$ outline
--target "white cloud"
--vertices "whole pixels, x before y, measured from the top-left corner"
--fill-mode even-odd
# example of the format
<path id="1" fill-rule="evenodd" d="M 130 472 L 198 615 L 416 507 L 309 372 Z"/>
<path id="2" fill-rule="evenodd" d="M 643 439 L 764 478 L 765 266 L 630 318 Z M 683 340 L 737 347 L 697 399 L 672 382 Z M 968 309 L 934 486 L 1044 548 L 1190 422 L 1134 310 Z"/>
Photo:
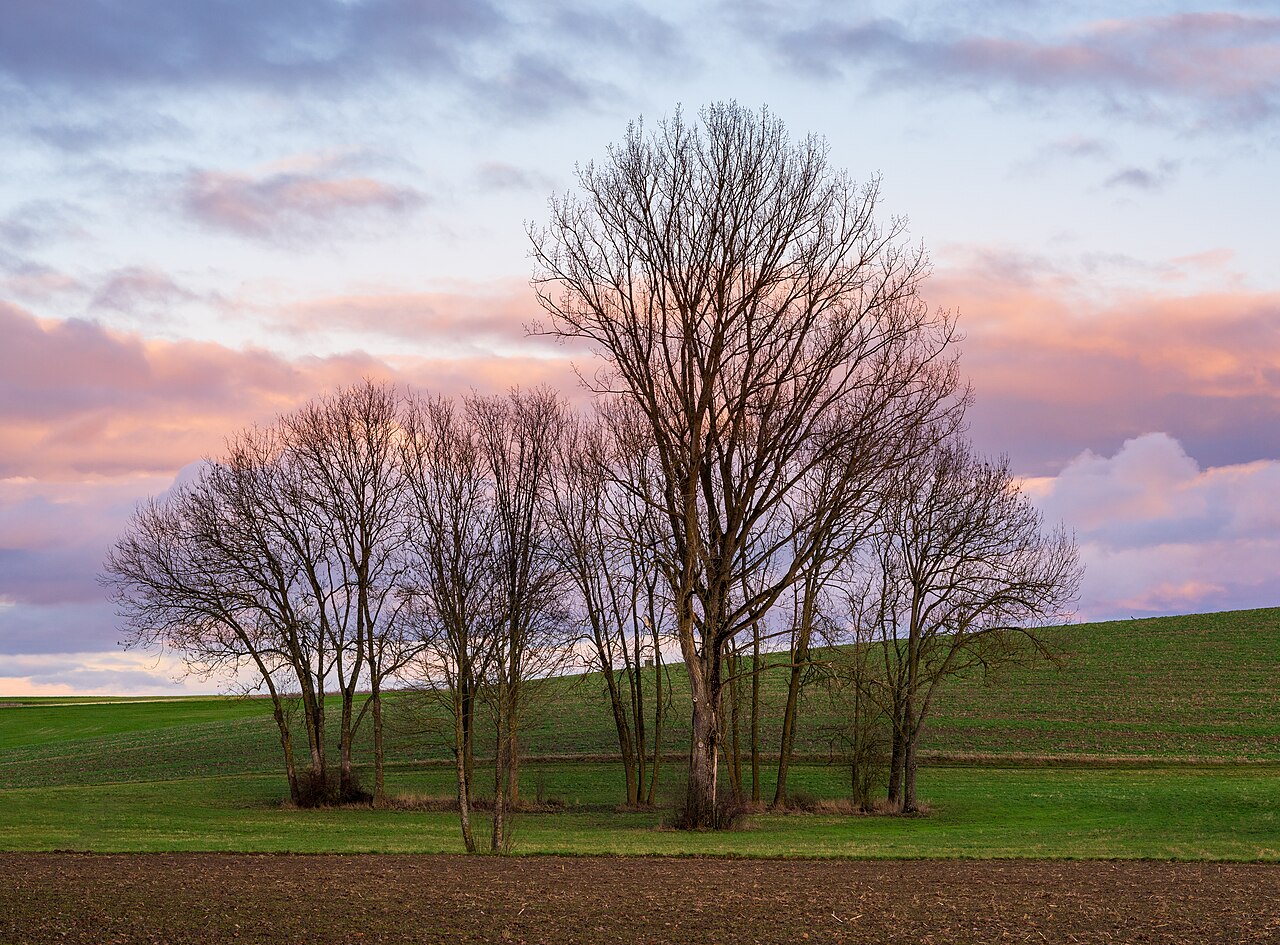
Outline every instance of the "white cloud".
<path id="1" fill-rule="evenodd" d="M 1079 607 L 1081 619 L 1093 619 L 1267 606 L 1280 604 L 1280 509 L 1274 497 L 1280 493 L 1280 461 L 1272 460 L 1202 469 L 1175 438 L 1163 433 L 1151 433 L 1129 440 L 1110 458 L 1085 451 L 1055 476 L 1029 480 L 1027 489 L 1050 523 L 1060 521 L 1076 532 L 1087 568 Z"/>

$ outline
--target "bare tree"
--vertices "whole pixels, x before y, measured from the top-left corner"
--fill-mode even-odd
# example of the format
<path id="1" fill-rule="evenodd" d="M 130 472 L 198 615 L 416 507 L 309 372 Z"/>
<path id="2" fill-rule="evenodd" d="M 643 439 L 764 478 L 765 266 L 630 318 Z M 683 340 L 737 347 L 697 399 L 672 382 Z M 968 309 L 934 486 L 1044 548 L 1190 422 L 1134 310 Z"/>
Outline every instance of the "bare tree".
<path id="1" fill-rule="evenodd" d="M 819 678 L 832 709 L 821 732 L 829 738 L 833 747 L 839 746 L 839 756 L 848 764 L 850 799 L 856 810 L 867 811 L 874 809 L 873 794 L 881 783 L 886 764 L 885 759 L 889 741 L 885 733 L 886 714 L 881 701 L 882 681 L 879 675 L 881 643 L 869 629 L 851 621 L 826 637 L 828 642 L 841 645 L 831 647 L 821 665 Z"/>
<path id="2" fill-rule="evenodd" d="M 754 625 L 807 568 L 847 502 L 899 458 L 898 442 L 956 388 L 955 375 L 945 353 L 953 331 L 951 318 L 929 312 L 915 294 L 928 266 L 923 252 L 904 247 L 902 221 L 876 222 L 877 182 L 859 188 L 828 167 L 826 145 L 813 137 L 794 143 L 774 117 L 729 104 L 704 109 L 697 126 L 678 114 L 651 134 L 634 125 L 602 164 L 579 169 L 577 194 L 552 200 L 548 227 L 530 233 L 540 270 L 534 280 L 552 335 L 590 340 L 606 361 L 588 384 L 598 393 L 628 399 L 645 423 L 657 466 L 655 505 L 668 535 L 659 564 L 673 601 L 676 631 L 690 682 L 693 710 L 686 819 L 693 826 L 715 825 L 723 660 L 730 639 Z M 797 486 L 825 462 L 833 471 L 827 504 L 801 503 L 773 542 L 753 541 L 794 497 Z M 774 557 L 778 542 L 793 555 L 772 581 L 738 601 L 731 600 L 737 579 Z"/>
<path id="3" fill-rule="evenodd" d="M 565 409 L 557 394 L 542 387 L 529 392 L 514 390 L 507 396 L 471 396 L 467 401 L 468 414 L 475 428 L 492 489 L 493 513 L 493 558 L 498 616 L 489 693 L 493 705 L 497 727 L 492 852 L 507 852 L 510 844 L 509 805 L 518 800 L 519 725 L 532 680 L 550 673 L 564 664 L 569 654 L 563 607 L 562 574 L 552 551 L 552 534 L 548 506 L 557 440 L 565 420 Z"/>
<path id="4" fill-rule="evenodd" d="M 406 562 L 406 485 L 399 447 L 400 429 L 399 396 L 392 386 L 366 381 L 312 401 L 281 421 L 285 452 L 298 512 L 326 535 L 329 558 L 327 609 L 341 691 L 340 760 L 341 789 L 345 796 L 353 791 L 353 739 L 366 710 L 372 712 L 375 772 L 374 805 L 382 805 L 385 796 L 382 685 L 413 656 L 414 642 L 406 629 L 400 585 Z M 367 682 L 371 694 L 355 715 L 358 688 Z"/>
<path id="5" fill-rule="evenodd" d="M 450 400 L 440 397 L 412 398 L 405 412 L 403 460 L 411 490 L 412 546 L 414 561 L 407 589 L 426 645 L 411 670 L 428 694 L 442 701 L 452 722 L 451 745 L 455 760 L 460 824 L 467 852 L 478 850 L 471 822 L 477 699 L 493 660 L 497 618 L 494 530 L 496 526 L 488 470 L 476 430 Z"/>
<path id="6" fill-rule="evenodd" d="M 873 578 L 863 599 L 855 603 L 861 625 L 882 640 L 885 659 L 886 706 L 894 722 L 889 798 L 906 812 L 917 811 L 916 780 L 919 742 L 942 683 L 948 676 L 970 670 L 986 671 L 1022 655 L 1047 653 L 1040 626 L 1064 620 L 1083 573 L 1074 539 L 1060 529 L 1045 534 L 1039 515 L 1013 477 L 1006 460 L 991 462 L 973 453 L 966 442 L 953 436 L 895 474 L 881 511 L 882 529 L 871 549 Z"/>
<path id="7" fill-rule="evenodd" d="M 587 647 L 589 666 L 601 673 L 614 722 L 622 763 L 627 804 L 652 803 L 664 707 L 661 689 L 662 660 L 661 629 L 664 620 L 652 565 L 652 511 L 618 484 L 625 476 L 630 484 L 632 471 L 642 457 L 624 454 L 635 449 L 634 440 L 602 415 L 574 419 L 567 424 L 559 445 L 550 508 L 556 532 L 554 547 L 559 565 L 574 586 L 578 603 L 575 618 Z M 646 667 L 654 668 L 655 694 L 646 692 Z M 652 710 L 654 749 L 649 752 L 649 715 Z"/>
<path id="8" fill-rule="evenodd" d="M 127 629 L 126 645 L 161 647 L 179 653 L 191 670 L 205 675 L 230 674 L 252 667 L 272 700 L 293 801 L 301 803 L 327 800 L 324 732 L 324 690 L 334 660 L 311 579 L 324 550 L 314 534 L 300 540 L 281 485 L 280 442 L 276 431 L 252 429 L 231 440 L 224 460 L 208 462 L 195 481 L 177 486 L 167 495 L 138 507 L 128 528 L 108 555 L 102 580 L 109 585 Z M 297 767 L 288 710 L 292 693 L 301 701 L 309 759 L 304 780 Z"/>

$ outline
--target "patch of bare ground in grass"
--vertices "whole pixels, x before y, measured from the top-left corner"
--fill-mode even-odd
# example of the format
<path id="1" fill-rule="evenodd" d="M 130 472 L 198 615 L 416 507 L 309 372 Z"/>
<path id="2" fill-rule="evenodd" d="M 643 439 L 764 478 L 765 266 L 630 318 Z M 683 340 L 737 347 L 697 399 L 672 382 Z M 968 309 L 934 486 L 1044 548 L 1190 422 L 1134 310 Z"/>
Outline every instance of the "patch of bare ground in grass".
<path id="1" fill-rule="evenodd" d="M 401 856 L 0 854 L 0 941 L 16 943 L 194 943 L 198 942 L 419 943 L 775 943 L 805 941 L 848 943 L 1048 942 L 1053 943 L 1243 943 L 1280 941 L 1280 867 L 1269 865 L 1082 861 L 807 861 L 723 859 Z"/>

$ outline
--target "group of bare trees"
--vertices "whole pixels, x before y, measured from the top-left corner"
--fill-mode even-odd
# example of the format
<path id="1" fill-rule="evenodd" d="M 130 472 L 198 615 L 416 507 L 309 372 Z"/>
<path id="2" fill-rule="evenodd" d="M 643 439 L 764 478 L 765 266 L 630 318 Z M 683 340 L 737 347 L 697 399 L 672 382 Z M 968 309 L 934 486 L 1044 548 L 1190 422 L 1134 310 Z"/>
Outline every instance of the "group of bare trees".
<path id="1" fill-rule="evenodd" d="M 773 803 L 785 806 L 806 684 L 820 678 L 842 707 L 855 794 L 867 795 L 873 761 L 888 757 L 890 802 L 915 810 L 920 738 L 946 676 L 1041 649 L 1035 628 L 1062 616 L 1080 580 L 1075 543 L 1061 532 L 1047 533 L 1004 462 L 978 457 L 962 436 L 969 393 L 956 368 L 954 316 L 921 300 L 928 258 L 906 242 L 903 221 L 878 217 L 879 183 L 858 186 L 829 167 L 821 139 L 792 140 L 773 116 L 727 104 L 630 132 L 602 161 L 579 169 L 577 191 L 552 200 L 548 225 L 531 230 L 543 334 L 590 343 L 601 359 L 588 378 L 594 409 L 573 413 L 549 390 L 455 399 L 408 395 L 366 381 L 239 436 L 193 480 L 141 508 L 106 566 L 135 642 L 170 646 L 206 672 L 252 667 L 273 700 L 293 796 L 325 784 L 324 695 L 340 697 L 338 796 L 351 793 L 351 739 L 367 711 L 375 734 L 375 802 L 383 799 L 382 690 L 389 679 L 416 679 L 446 710 L 457 767 L 457 797 L 466 849 L 477 849 L 471 818 L 480 709 L 495 743 L 492 850 L 506 848 L 508 804 L 518 791 L 519 734 L 531 684 L 584 656 L 598 671 L 616 730 L 629 804 L 654 803 L 663 744 L 663 673 L 664 646 L 682 661 L 693 706 L 684 823 L 695 828 L 722 824 L 720 763 L 727 758 L 732 793 L 745 797 L 747 743 L 752 799 L 761 803 L 761 675 L 773 672 L 783 688 Z M 300 703 L 310 759 L 295 761 L 289 705 Z"/>
<path id="2" fill-rule="evenodd" d="M 195 478 L 142 505 L 109 556 L 105 569 L 133 642 L 164 646 L 182 654 L 190 666 L 208 674 L 255 669 L 258 681 L 272 698 L 292 797 L 349 797 L 356 791 L 352 757 L 355 734 L 366 712 L 371 712 L 378 753 L 377 791 L 382 789 L 380 686 L 410 656 L 404 600 L 396 595 L 403 538 L 395 517 L 404 485 L 396 455 L 398 422 L 396 400 L 387 390 L 367 384 L 335 398 L 316 401 L 270 427 L 249 429 L 232 438 L 222 459 L 206 463 Z M 339 695 L 339 779 L 332 783 L 326 757 L 326 695 Z M 293 738 L 295 702 L 300 707 L 307 754 L 299 761 Z M 374 695 L 357 707 L 357 690 L 363 683 Z"/>
<path id="3" fill-rule="evenodd" d="M 568 651 L 560 573 L 549 538 L 548 498 L 565 410 L 557 395 L 545 390 L 463 400 L 402 396 L 391 386 L 365 382 L 303 406 L 267 427 L 246 429 L 231 440 L 224 456 L 206 461 L 195 477 L 140 507 L 107 559 L 105 574 L 127 623 L 130 644 L 170 648 L 198 672 L 244 675 L 272 699 L 291 795 L 299 804 L 350 800 L 360 795 L 352 765 L 356 733 L 366 716 L 371 720 L 374 755 L 373 803 L 385 800 L 383 690 L 389 679 L 422 681 L 442 697 L 454 721 L 463 832 L 468 849 L 477 847 L 469 824 L 476 708 L 482 698 L 498 728 L 493 847 L 505 848 L 504 802 L 514 781 L 518 721 L 527 680 L 553 671 Z M 337 779 L 326 759 L 326 711 L 335 700 L 339 714 Z M 308 752 L 301 762 L 293 737 L 299 708 Z"/>

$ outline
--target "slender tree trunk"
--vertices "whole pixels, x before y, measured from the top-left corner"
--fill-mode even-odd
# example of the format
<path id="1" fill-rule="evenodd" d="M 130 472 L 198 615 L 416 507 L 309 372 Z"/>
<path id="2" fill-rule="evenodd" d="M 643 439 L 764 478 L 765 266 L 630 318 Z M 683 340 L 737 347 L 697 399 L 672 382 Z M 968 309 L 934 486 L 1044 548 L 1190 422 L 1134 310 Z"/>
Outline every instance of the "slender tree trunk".
<path id="1" fill-rule="evenodd" d="M 353 716 L 354 690 L 349 688 L 344 688 L 342 694 L 342 702 L 340 726 L 340 778 L 339 785 L 341 797 L 344 801 L 352 794 L 353 784 L 353 745 L 354 741 Z"/>
<path id="2" fill-rule="evenodd" d="M 799 700 L 803 677 L 807 664 L 816 602 L 815 597 L 817 589 L 816 580 L 810 575 L 804 583 L 800 618 L 793 649 L 786 704 L 784 712 L 778 768 L 773 807 L 780 808 L 787 806 L 787 779 L 794 749 L 799 708 Z"/>
<path id="3" fill-rule="evenodd" d="M 520 796 L 519 785 L 518 716 L 514 692 L 508 700 L 508 710 L 505 761 L 507 784 L 507 801 L 509 807 L 513 807 L 519 803 Z"/>
<path id="4" fill-rule="evenodd" d="M 461 830 L 466 852 L 472 854 L 476 852 L 476 843 L 472 828 L 470 816 L 470 787 L 466 756 L 466 745 L 468 736 L 463 723 L 464 717 L 462 709 L 463 700 L 458 698 L 455 703 L 454 748 L 457 783 L 457 796 Z"/>
<path id="5" fill-rule="evenodd" d="M 805 662 L 808 656 L 808 628 L 802 625 L 795 649 L 793 653 L 782 725 L 782 733 L 774 797 L 772 807 L 783 808 L 788 804 L 787 781 L 793 754 L 799 707 L 799 698 Z"/>
<path id="6" fill-rule="evenodd" d="M 373 794 L 373 807 L 378 808 L 385 807 L 384 740 L 382 705 L 379 684 L 375 675 L 371 682 L 372 717 L 374 742 L 375 783 Z"/>
<path id="7" fill-rule="evenodd" d="M 728 658 L 729 665 L 728 694 L 730 710 L 730 731 L 728 760 L 730 764 L 731 786 L 735 803 L 740 804 L 744 797 L 744 788 L 742 772 L 741 732 L 740 717 L 740 691 L 738 675 L 741 661 L 736 652 L 731 652 Z"/>
<path id="8" fill-rule="evenodd" d="M 753 624 L 752 674 L 751 697 L 750 736 L 752 791 L 752 804 L 757 807 L 761 804 L 759 711 L 760 703 L 760 636 L 758 621 Z"/>
<path id="9" fill-rule="evenodd" d="M 506 840 L 506 810 L 508 781 L 507 756 L 509 745 L 505 732 L 506 710 L 504 703 L 506 694 L 500 691 L 498 697 L 499 702 L 496 713 L 496 735 L 493 814 L 491 840 L 491 852 L 498 854 L 505 852 Z"/>
<path id="10" fill-rule="evenodd" d="M 891 744 L 890 765 L 887 798 L 890 805 L 900 807 L 902 799 L 902 767 L 905 754 L 905 721 L 903 717 L 903 709 L 901 701 L 894 699 L 891 733 Z"/>
<path id="11" fill-rule="evenodd" d="M 274 718 L 278 727 L 281 744 L 284 756 L 291 803 L 297 805 L 300 799 L 292 737 L 287 717 L 280 697 L 273 692 L 272 697 Z"/>
<path id="12" fill-rule="evenodd" d="M 646 775 L 646 728 L 643 678 L 644 668 L 642 644 L 638 626 L 633 623 L 633 637 L 634 651 L 632 665 L 628 671 L 628 679 L 632 687 L 632 716 L 635 734 L 633 741 L 636 769 L 634 784 L 634 803 L 639 804 L 645 787 Z M 633 593 L 632 603 L 633 611 L 638 603 Z M 628 796 L 632 796 L 632 789 L 628 787 Z"/>
<path id="13" fill-rule="evenodd" d="M 655 628 L 654 635 L 655 659 L 655 711 L 653 745 L 652 763 L 646 801 L 648 805 L 653 805 L 656 801 L 661 759 L 663 727 L 665 715 L 663 681 L 665 670 L 658 647 L 659 639 Z"/>
<path id="14" fill-rule="evenodd" d="M 474 716 L 475 696 L 474 686 L 469 681 L 461 689 L 462 758 L 468 804 L 473 800 L 472 787 L 474 783 L 474 738 L 475 720 Z"/>
<path id="15" fill-rule="evenodd" d="M 637 763 L 635 745 L 627 715 L 627 708 L 623 705 L 621 692 L 617 683 L 617 679 L 612 667 L 603 665 L 603 660 L 602 665 L 615 724 L 615 728 L 623 764 L 627 803 L 633 806 L 637 803 L 638 783 L 636 772 Z"/>

